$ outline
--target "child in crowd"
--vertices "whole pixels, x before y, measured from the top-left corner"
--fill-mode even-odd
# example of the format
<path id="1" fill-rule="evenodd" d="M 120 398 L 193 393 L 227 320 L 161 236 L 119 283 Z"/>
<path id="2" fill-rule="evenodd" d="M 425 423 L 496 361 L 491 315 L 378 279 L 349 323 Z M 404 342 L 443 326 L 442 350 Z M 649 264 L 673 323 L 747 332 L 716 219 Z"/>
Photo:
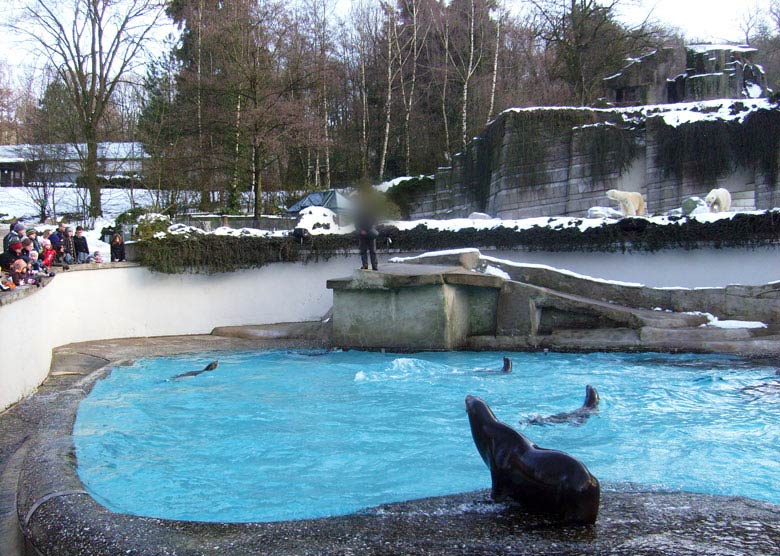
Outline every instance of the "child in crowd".
<path id="1" fill-rule="evenodd" d="M 18 259 L 13 263 L 10 275 L 13 282 L 16 286 L 31 284 L 37 283 L 35 279 L 30 273 L 27 267 L 27 263 L 22 259 Z"/>
<path id="2" fill-rule="evenodd" d="M 44 240 L 44 245 L 43 243 L 44 250 L 41 256 L 42 265 L 44 266 L 46 271 L 50 271 L 52 267 L 60 267 L 64 270 L 69 270 L 69 265 L 60 261 L 57 252 L 49 240 Z"/>
<path id="3" fill-rule="evenodd" d="M 32 250 L 29 255 L 29 260 L 28 267 L 29 265 L 29 270 L 36 273 L 44 270 L 42 263 L 39 257 L 38 251 Z"/>
<path id="4" fill-rule="evenodd" d="M 41 247 L 40 242 L 37 236 L 37 230 L 31 228 L 31 229 L 27 230 L 27 236 L 32 242 L 34 250 L 39 253 L 41 252 Z"/>
<path id="5" fill-rule="evenodd" d="M 34 250 L 33 242 L 28 237 L 24 237 L 21 241 L 23 246 L 21 255 L 25 262 L 29 262 L 29 256 L 30 252 Z"/>
<path id="6" fill-rule="evenodd" d="M 88 263 L 91 259 L 86 237 L 83 236 L 83 226 L 77 226 L 76 230 L 76 234 L 73 239 L 76 256 L 76 262 L 79 264 Z"/>
<path id="7" fill-rule="evenodd" d="M 115 233 L 112 238 L 111 243 L 111 262 L 123 262 L 126 260 L 125 251 L 125 245 L 121 234 Z"/>
<path id="8" fill-rule="evenodd" d="M 48 269 L 50 269 L 55 260 L 56 252 L 53 248 L 50 239 L 44 239 L 42 243 L 43 250 L 41 256 L 41 264 Z"/>
<path id="9" fill-rule="evenodd" d="M 10 244 L 8 250 L 0 255 L 0 269 L 7 271 L 10 271 L 15 260 L 23 258 L 23 245 L 21 241 L 17 241 Z"/>

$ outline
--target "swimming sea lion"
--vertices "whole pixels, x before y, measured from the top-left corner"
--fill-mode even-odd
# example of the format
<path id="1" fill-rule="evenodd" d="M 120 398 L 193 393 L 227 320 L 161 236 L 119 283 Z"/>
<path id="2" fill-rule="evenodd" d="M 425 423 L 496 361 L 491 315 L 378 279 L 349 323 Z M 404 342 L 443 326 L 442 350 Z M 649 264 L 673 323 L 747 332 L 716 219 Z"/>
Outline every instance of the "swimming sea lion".
<path id="1" fill-rule="evenodd" d="M 204 369 L 196 371 L 192 371 L 180 374 L 175 376 L 170 379 L 173 380 L 181 378 L 190 377 L 196 376 L 202 373 L 216 369 L 218 365 L 218 361 L 215 360 L 208 364 Z"/>
<path id="2" fill-rule="evenodd" d="M 532 424 L 548 424 L 569 423 L 575 425 L 582 425 L 594 413 L 598 413 L 599 395 L 596 389 L 590 385 L 586 385 L 586 393 L 585 400 L 582 406 L 574 411 L 560 413 L 545 417 L 533 417 L 526 422 Z"/>
<path id="3" fill-rule="evenodd" d="M 600 496 L 600 483 L 580 461 L 565 453 L 555 450 L 539 448 L 526 437 L 498 420 L 484 401 L 478 397 L 467 396 L 465 402 L 473 439 L 483 460 L 490 470 L 492 482 L 492 498 L 499 503 L 508 497 L 518 502 L 531 511 L 554 514 L 566 523 L 593 524 L 597 519 Z"/>
<path id="4" fill-rule="evenodd" d="M 498 371 L 491 370 L 487 369 L 476 369 L 477 372 L 494 373 L 512 373 L 512 361 L 508 357 L 504 356 L 503 359 L 503 364 L 502 368 Z"/>

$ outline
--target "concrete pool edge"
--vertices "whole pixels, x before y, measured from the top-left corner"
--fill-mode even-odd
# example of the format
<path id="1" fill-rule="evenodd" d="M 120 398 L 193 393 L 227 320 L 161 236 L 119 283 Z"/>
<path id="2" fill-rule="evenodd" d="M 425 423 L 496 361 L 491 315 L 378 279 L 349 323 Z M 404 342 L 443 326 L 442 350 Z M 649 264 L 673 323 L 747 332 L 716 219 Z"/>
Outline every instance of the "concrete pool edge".
<path id="1" fill-rule="evenodd" d="M 88 495 L 77 475 L 71 432 L 78 404 L 107 369 L 122 361 L 144 356 L 225 349 L 316 347 L 315 343 L 296 340 L 251 341 L 200 336 L 120 340 L 71 345 L 57 351 L 51 375 L 28 414 L 21 412 L 21 419 L 32 423 L 38 413 L 38 426 L 27 444 L 27 454 L 19 481 L 17 511 L 31 554 L 61 555 L 80 554 L 301 554 L 451 554 L 542 553 L 581 554 L 617 553 L 644 554 L 679 554 L 682 547 L 688 554 L 711 554 L 715 545 L 727 550 L 754 554 L 780 551 L 780 506 L 748 499 L 680 493 L 665 493 L 604 489 L 598 524 L 584 528 L 556 528 L 535 517 L 509 512 L 502 506 L 487 503 L 487 492 L 461 494 L 386 505 L 358 514 L 331 518 L 271 523 L 233 524 L 181 522 L 111 513 Z"/>

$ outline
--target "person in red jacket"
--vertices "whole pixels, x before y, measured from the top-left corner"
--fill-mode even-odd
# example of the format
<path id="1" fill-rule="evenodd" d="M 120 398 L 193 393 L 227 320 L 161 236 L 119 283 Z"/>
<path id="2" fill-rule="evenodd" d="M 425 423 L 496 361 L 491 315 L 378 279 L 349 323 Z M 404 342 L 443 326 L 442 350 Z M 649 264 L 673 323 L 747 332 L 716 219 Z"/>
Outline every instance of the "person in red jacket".
<path id="1" fill-rule="evenodd" d="M 56 256 L 56 251 L 52 247 L 51 241 L 45 238 L 42 245 L 43 249 L 41 255 L 41 264 L 48 269 L 50 269 L 54 260 Z"/>
<path id="2" fill-rule="evenodd" d="M 48 239 L 45 239 L 42 244 L 43 248 L 40 258 L 41 263 L 45 270 L 46 271 L 50 271 L 52 266 L 59 266 L 63 268 L 63 270 L 68 270 L 69 266 L 66 264 L 60 263 L 56 261 L 57 251 L 53 247 L 51 243 Z"/>

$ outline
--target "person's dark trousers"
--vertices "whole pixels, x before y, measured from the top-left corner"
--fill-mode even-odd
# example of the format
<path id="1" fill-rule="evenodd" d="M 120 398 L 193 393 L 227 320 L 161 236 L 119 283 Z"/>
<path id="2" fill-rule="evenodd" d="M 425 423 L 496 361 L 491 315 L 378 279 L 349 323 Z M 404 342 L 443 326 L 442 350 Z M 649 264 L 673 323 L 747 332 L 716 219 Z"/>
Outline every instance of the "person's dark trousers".
<path id="1" fill-rule="evenodd" d="M 366 237 L 359 237 L 359 248 L 363 270 L 368 268 L 368 254 L 370 254 L 371 265 L 373 270 L 377 270 L 378 266 L 376 252 L 376 239 L 370 239 Z"/>

